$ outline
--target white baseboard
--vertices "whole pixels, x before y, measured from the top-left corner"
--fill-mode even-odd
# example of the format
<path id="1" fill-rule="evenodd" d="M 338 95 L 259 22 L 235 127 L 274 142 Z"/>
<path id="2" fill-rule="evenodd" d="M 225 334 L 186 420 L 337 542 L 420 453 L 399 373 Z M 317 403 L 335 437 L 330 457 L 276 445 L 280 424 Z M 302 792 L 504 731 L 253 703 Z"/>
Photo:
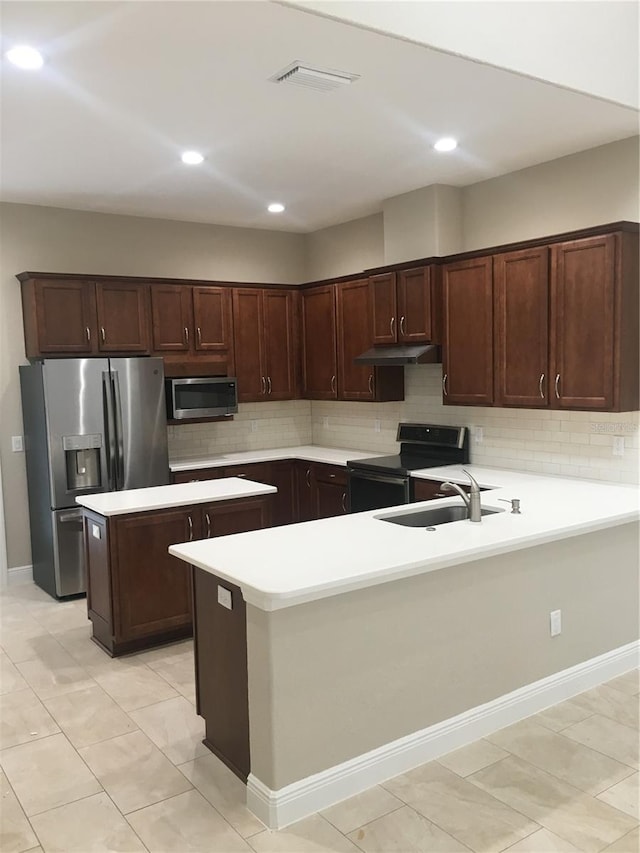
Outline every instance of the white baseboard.
<path id="1" fill-rule="evenodd" d="M 250 810 L 271 829 L 281 828 L 370 788 L 375 785 L 479 739 L 639 666 L 640 646 L 639 640 L 525 686 L 463 713 L 277 790 L 271 790 L 251 773 L 247 779 L 247 804 Z"/>
<path id="2" fill-rule="evenodd" d="M 13 586 L 33 582 L 33 570 L 32 565 L 26 565 L 24 566 L 12 567 L 8 568 L 7 575 L 7 586 Z"/>

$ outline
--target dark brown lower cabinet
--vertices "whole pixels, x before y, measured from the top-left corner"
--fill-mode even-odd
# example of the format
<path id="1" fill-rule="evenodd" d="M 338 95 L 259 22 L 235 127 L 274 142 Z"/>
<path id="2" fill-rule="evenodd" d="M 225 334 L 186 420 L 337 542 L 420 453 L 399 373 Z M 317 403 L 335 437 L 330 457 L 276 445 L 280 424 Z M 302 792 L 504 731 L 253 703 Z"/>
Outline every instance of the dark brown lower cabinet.
<path id="1" fill-rule="evenodd" d="M 191 572 L 188 564 L 168 554 L 168 546 L 182 542 L 269 527 L 271 519 L 271 496 L 258 496 L 214 503 L 107 517 L 84 510 L 84 532 L 88 611 L 93 627 L 93 639 L 113 657 L 193 635 Z"/>
<path id="2" fill-rule="evenodd" d="M 196 711 L 205 721 L 205 745 L 246 783 L 250 768 L 246 618 L 246 606 L 239 588 L 201 569 L 193 567 L 194 608 L 194 649 L 196 673 Z M 219 603 L 218 594 L 219 588 L 225 590 L 230 598 L 230 608 Z"/>
<path id="3" fill-rule="evenodd" d="M 337 466 L 315 463 L 313 474 L 314 480 L 315 518 L 324 518 L 347 514 L 347 469 Z"/>

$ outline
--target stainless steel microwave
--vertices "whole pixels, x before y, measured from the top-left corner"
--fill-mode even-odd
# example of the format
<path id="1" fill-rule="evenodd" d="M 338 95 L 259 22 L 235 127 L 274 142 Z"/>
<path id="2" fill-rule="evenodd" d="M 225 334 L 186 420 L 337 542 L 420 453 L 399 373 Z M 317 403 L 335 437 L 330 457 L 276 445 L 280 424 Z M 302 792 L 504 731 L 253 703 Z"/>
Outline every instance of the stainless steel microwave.
<path id="1" fill-rule="evenodd" d="M 172 420 L 186 420 L 212 417 L 229 416 L 238 411 L 237 392 L 237 378 L 223 377 L 207 377 L 187 378 L 181 377 L 165 379 L 167 411 L 167 419 Z"/>

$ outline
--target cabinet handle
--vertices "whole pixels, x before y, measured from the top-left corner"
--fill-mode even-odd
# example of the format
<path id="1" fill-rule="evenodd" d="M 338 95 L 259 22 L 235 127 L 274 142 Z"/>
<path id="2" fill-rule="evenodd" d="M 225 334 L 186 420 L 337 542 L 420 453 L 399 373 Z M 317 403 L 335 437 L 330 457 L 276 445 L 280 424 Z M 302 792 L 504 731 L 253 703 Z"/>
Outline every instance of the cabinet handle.
<path id="1" fill-rule="evenodd" d="M 201 328 L 199 327 L 196 328 L 197 336 L 197 340 L 198 346 L 200 346 L 202 342 L 201 333 Z"/>
<path id="2" fill-rule="evenodd" d="M 435 492 L 433 496 L 438 498 L 440 497 L 445 498 L 443 497 L 448 497 L 450 496 L 446 494 L 441 492 Z"/>
<path id="3" fill-rule="evenodd" d="M 392 337 L 395 335 L 394 329 L 395 327 L 395 317 L 391 317 L 390 322 L 390 333 Z"/>
<path id="4" fill-rule="evenodd" d="M 272 391 L 272 386 L 271 377 L 269 376 L 267 377 L 268 389 L 268 394 L 271 395 Z"/>
<path id="5" fill-rule="evenodd" d="M 266 381 L 264 376 L 262 376 L 261 379 L 262 394 L 265 395 L 266 393 Z"/>
<path id="6" fill-rule="evenodd" d="M 559 390 L 559 386 L 560 374 L 557 374 L 555 380 L 555 395 L 558 400 L 560 397 Z"/>
<path id="7" fill-rule="evenodd" d="M 190 514 L 187 518 L 189 529 L 189 541 L 193 541 L 193 523 Z"/>
<path id="8" fill-rule="evenodd" d="M 540 376 L 539 383 L 539 393 L 541 398 L 544 399 L 543 383 L 544 381 L 545 375 L 543 372 Z"/>
<path id="9" fill-rule="evenodd" d="M 308 468 L 305 475 L 306 483 L 309 488 L 311 488 L 311 483 L 310 478 L 311 472 L 310 468 Z"/>
<path id="10" fill-rule="evenodd" d="M 102 343 L 105 343 L 106 341 L 106 336 L 104 327 L 101 327 L 100 330 Z"/>
<path id="11" fill-rule="evenodd" d="M 442 388 L 444 396 L 448 396 L 447 383 L 448 374 L 446 372 L 443 377 L 442 384 Z"/>
<path id="12" fill-rule="evenodd" d="M 332 374 L 331 381 L 331 391 L 332 393 L 336 393 L 336 376 Z"/>
<path id="13" fill-rule="evenodd" d="M 206 538 L 210 538 L 211 536 L 211 522 L 210 517 L 208 512 L 205 512 L 205 518 L 207 530 L 207 534 Z"/>
<path id="14" fill-rule="evenodd" d="M 335 473 L 330 473 L 329 476 L 331 479 L 335 479 L 336 475 Z"/>
<path id="15" fill-rule="evenodd" d="M 404 336 L 405 332 L 404 325 L 405 321 L 405 317 L 403 314 L 400 319 L 400 334 Z"/>
<path id="16" fill-rule="evenodd" d="M 87 342 L 90 343 L 91 341 L 91 335 L 90 328 L 88 327 L 86 327 L 86 334 Z"/>
<path id="17" fill-rule="evenodd" d="M 188 345 L 189 342 L 189 331 L 187 327 L 184 327 L 184 331 L 185 341 Z"/>
<path id="18" fill-rule="evenodd" d="M 346 493 L 344 492 L 343 491 L 341 500 L 343 511 L 343 512 L 347 513 L 346 500 Z"/>
<path id="19" fill-rule="evenodd" d="M 370 394 L 373 394 L 373 374 L 370 374 L 368 380 L 368 389 Z"/>

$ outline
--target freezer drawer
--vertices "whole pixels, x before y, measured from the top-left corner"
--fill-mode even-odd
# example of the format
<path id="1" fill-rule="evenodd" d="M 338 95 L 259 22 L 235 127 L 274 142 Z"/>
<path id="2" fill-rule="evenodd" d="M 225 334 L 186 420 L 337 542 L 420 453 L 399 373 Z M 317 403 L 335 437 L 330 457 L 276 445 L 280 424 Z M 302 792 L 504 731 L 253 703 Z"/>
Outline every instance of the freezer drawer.
<path id="1" fill-rule="evenodd" d="M 86 592 L 83 540 L 82 510 L 72 509 L 52 511 L 53 544 L 54 548 L 54 564 L 56 595 L 60 597 Z"/>

